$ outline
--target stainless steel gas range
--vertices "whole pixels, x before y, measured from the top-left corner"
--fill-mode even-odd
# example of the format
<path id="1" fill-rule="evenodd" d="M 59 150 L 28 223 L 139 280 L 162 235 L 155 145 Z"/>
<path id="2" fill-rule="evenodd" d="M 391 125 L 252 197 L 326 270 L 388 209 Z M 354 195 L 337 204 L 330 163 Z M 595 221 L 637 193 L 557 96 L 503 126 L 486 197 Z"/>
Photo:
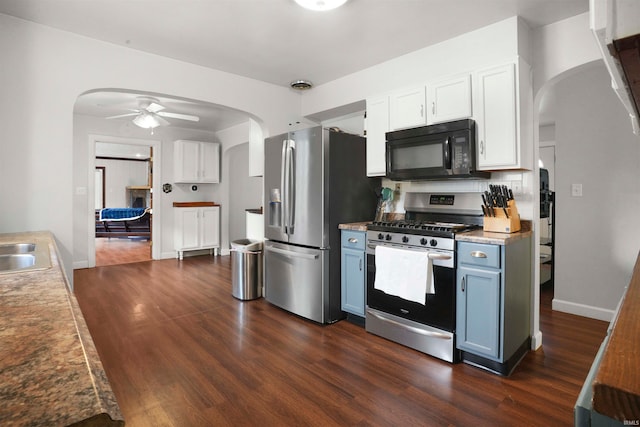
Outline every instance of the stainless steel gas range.
<path id="1" fill-rule="evenodd" d="M 367 289 L 366 330 L 372 333 L 449 362 L 456 362 L 461 359 L 455 343 L 456 295 L 456 267 L 455 234 L 480 227 L 483 222 L 480 193 L 455 193 L 451 194 L 419 193 L 406 193 L 405 198 L 405 220 L 374 222 L 367 227 Z"/>

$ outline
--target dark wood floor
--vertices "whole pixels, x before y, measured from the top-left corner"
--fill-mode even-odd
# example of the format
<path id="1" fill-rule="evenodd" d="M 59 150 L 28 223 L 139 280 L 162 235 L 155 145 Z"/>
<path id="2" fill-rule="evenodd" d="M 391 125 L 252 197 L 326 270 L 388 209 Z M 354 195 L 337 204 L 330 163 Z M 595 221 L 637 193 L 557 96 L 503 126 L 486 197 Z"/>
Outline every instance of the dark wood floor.
<path id="1" fill-rule="evenodd" d="M 391 426 L 404 425 L 429 426 L 524 425 L 547 426 L 572 425 L 574 403 L 604 334 L 608 323 L 551 311 L 549 291 L 543 292 L 541 312 L 542 348 L 528 354 L 509 379 L 463 364 L 449 364 L 365 332 L 362 328 L 344 320 L 325 327 L 284 312 L 262 299 L 242 302 L 231 297 L 230 257 L 201 256 L 175 260 L 154 261 L 74 271 L 75 292 L 128 426 L 294 425 L 299 426 Z"/>

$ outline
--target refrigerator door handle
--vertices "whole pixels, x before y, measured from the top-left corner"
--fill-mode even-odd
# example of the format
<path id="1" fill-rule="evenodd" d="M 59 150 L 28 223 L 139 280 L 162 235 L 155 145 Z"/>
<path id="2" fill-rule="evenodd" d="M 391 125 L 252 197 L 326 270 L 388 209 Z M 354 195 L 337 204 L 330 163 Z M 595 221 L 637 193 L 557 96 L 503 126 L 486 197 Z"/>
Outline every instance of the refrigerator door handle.
<path id="1" fill-rule="evenodd" d="M 281 229 L 283 234 L 287 234 L 287 194 L 286 190 L 287 176 L 287 160 L 288 140 L 283 140 L 282 145 L 281 163 L 280 178 L 280 185 L 282 206 L 281 213 L 282 216 L 281 221 Z"/>
<path id="2" fill-rule="evenodd" d="M 289 187 L 287 191 L 288 217 L 288 234 L 294 234 L 295 218 L 296 192 L 295 156 L 296 145 L 294 140 L 289 140 L 288 157 L 289 155 Z"/>
<path id="3" fill-rule="evenodd" d="M 307 259 L 314 260 L 318 258 L 318 255 L 314 254 L 310 254 L 291 251 L 274 247 L 267 247 L 266 250 L 290 257 L 304 258 Z"/>

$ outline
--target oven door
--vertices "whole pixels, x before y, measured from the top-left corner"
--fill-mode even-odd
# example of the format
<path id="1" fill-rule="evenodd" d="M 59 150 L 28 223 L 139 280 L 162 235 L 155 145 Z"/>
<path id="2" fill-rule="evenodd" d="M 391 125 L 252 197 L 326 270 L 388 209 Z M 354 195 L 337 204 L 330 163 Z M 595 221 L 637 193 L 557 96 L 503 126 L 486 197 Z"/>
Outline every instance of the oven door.
<path id="1" fill-rule="evenodd" d="M 387 294 L 374 287 L 376 269 L 375 262 L 375 245 L 367 246 L 367 288 L 366 292 L 367 298 L 367 306 L 376 310 L 440 329 L 451 332 L 455 332 L 455 311 L 456 303 L 455 280 L 455 260 L 451 259 L 443 261 L 434 260 L 433 265 L 434 282 L 435 294 L 426 294 L 426 305 L 406 300 L 400 297 Z M 451 258 L 455 254 L 451 252 Z"/>

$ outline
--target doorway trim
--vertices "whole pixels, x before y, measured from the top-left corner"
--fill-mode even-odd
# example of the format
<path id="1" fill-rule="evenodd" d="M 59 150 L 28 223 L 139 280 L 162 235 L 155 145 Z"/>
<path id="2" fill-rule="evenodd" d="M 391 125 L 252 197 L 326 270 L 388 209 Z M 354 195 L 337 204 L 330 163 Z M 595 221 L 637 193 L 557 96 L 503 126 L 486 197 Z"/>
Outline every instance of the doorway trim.
<path id="1" fill-rule="evenodd" d="M 88 174 L 87 199 L 89 202 L 87 206 L 87 226 L 89 231 L 88 236 L 88 252 L 87 256 L 88 262 L 88 268 L 94 268 L 96 264 L 95 253 L 95 168 L 96 164 L 95 159 L 95 148 L 97 142 L 103 142 L 145 146 L 149 146 L 153 148 L 153 177 L 151 185 L 151 189 L 154 199 L 152 237 L 151 235 L 152 246 L 151 255 L 153 260 L 161 259 L 161 243 L 162 213 L 160 199 L 161 192 L 155 190 L 161 188 L 162 141 L 158 140 L 150 140 L 144 139 L 93 134 L 89 134 L 88 139 L 87 160 L 89 173 Z"/>

